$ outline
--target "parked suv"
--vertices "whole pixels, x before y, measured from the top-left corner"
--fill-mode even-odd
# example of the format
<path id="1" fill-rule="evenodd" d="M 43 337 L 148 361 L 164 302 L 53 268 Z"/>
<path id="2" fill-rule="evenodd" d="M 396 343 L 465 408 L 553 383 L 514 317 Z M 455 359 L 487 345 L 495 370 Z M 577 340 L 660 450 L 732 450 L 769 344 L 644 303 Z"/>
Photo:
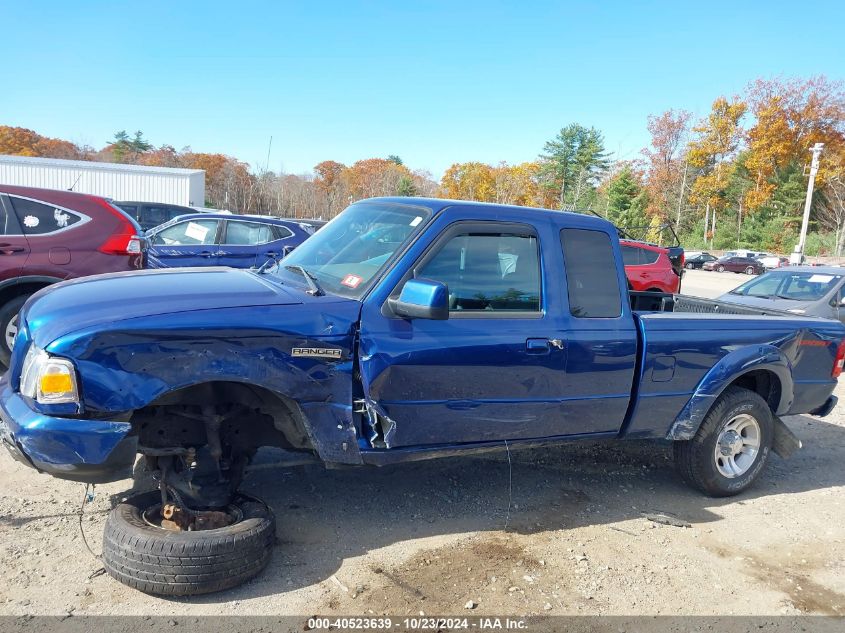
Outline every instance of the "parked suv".
<path id="1" fill-rule="evenodd" d="M 17 331 L 17 314 L 27 298 L 41 288 L 66 279 L 100 273 L 126 271 L 143 268 L 141 228 L 131 217 L 101 197 L 65 191 L 0 185 L 0 335 L 0 362 L 7 366 Z"/>
<path id="2" fill-rule="evenodd" d="M 147 268 L 161 268 L 195 266 L 228 266 L 236 268 L 248 268 L 259 266 L 271 258 L 277 259 L 283 257 L 309 237 L 311 233 L 298 222 L 260 216 L 209 214 L 197 213 L 179 217 L 146 233 L 148 243 Z"/>
<path id="3" fill-rule="evenodd" d="M 187 214 L 196 214 L 198 211 L 194 208 L 172 204 L 132 201 L 119 201 L 113 203 L 136 220 L 144 231 L 148 230 L 170 221 L 176 217 Z"/>
<path id="4" fill-rule="evenodd" d="M 669 249 L 651 244 L 632 240 L 620 240 L 620 243 L 626 275 L 631 290 L 640 291 L 679 293 L 684 261 L 683 248 Z"/>

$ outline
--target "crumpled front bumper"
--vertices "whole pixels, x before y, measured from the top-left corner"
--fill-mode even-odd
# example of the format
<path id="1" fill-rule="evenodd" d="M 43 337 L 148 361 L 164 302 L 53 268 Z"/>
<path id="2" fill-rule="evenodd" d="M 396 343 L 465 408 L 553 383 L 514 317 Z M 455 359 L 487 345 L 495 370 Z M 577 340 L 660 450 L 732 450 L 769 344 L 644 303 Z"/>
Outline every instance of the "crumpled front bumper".
<path id="1" fill-rule="evenodd" d="M 131 429 L 130 423 L 70 418 L 51 417 L 32 410 L 21 395 L 12 391 L 7 372 L 0 380 L 0 440 L 15 459 L 31 467 L 59 478 L 88 483 L 104 483 L 130 477 L 137 449 L 137 437 L 128 435 Z"/>

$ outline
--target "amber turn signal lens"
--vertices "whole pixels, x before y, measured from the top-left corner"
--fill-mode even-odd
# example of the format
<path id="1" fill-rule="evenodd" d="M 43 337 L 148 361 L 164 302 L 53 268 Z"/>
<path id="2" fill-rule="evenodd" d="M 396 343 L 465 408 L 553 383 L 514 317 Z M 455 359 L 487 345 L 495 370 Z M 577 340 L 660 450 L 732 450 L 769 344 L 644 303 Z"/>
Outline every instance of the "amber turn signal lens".
<path id="1" fill-rule="evenodd" d="M 67 374 L 57 373 L 53 374 L 47 374 L 42 376 L 40 382 L 40 390 L 42 394 L 59 394 L 68 393 L 73 391 L 73 382 L 71 376 Z"/>

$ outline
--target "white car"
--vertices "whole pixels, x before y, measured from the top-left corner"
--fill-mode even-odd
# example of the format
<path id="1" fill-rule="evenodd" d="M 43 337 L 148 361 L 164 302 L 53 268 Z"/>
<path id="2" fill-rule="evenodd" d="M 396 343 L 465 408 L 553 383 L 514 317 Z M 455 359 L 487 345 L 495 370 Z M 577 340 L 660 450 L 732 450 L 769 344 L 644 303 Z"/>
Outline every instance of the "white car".
<path id="1" fill-rule="evenodd" d="M 789 265 L 789 259 L 785 257 L 776 255 L 767 255 L 756 258 L 767 270 Z"/>

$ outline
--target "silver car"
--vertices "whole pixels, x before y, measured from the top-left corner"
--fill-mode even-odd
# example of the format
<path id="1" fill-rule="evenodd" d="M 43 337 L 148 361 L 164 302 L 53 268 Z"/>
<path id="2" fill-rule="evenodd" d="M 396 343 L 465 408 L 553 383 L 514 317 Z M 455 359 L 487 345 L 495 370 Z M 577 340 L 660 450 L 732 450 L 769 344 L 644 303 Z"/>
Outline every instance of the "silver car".
<path id="1" fill-rule="evenodd" d="M 845 323 L 845 268 L 830 267 L 794 266 L 775 269 L 741 285 L 735 289 L 721 296 L 718 300 L 756 307 L 786 311 L 796 314 L 815 316 L 839 320 Z"/>

